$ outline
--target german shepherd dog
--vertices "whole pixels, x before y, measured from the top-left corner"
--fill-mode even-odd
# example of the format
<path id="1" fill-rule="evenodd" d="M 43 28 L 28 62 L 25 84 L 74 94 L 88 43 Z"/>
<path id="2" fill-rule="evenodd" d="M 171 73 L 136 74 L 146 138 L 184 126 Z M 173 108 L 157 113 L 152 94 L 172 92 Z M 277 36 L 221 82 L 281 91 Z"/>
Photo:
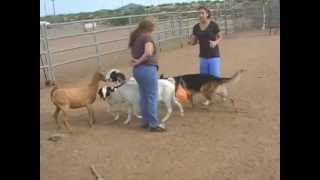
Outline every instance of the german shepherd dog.
<path id="1" fill-rule="evenodd" d="M 193 100 L 193 95 L 200 93 L 208 100 L 202 104 L 209 105 L 211 102 L 213 94 L 222 97 L 223 101 L 229 99 L 234 107 L 235 107 L 234 101 L 232 98 L 228 97 L 228 93 L 227 89 L 225 85 L 231 83 L 237 82 L 240 78 L 241 74 L 247 70 L 241 69 L 232 76 L 230 77 L 217 77 L 207 74 L 189 74 L 177 76 L 174 76 L 176 91 L 179 84 L 180 85 L 188 92 L 188 99 L 191 103 L 192 107 L 194 105 Z M 159 79 L 167 79 L 162 74 Z"/>

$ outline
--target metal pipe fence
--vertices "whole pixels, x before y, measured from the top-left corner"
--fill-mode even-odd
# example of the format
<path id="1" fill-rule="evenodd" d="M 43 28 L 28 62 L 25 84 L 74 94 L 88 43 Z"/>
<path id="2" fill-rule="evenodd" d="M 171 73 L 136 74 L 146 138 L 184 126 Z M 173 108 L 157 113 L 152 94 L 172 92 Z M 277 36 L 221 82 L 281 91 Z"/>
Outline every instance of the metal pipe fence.
<path id="1" fill-rule="evenodd" d="M 128 50 L 127 46 L 127 42 L 129 38 L 129 34 L 136 26 L 139 20 L 135 21 L 135 18 L 143 18 L 147 16 L 151 16 L 155 18 L 156 30 L 152 33 L 157 45 L 161 52 L 161 42 L 168 41 L 174 39 L 178 39 L 181 46 L 183 46 L 183 42 L 189 39 L 193 27 L 198 21 L 198 11 L 185 11 L 183 12 L 166 12 L 150 14 L 136 15 L 116 17 L 95 19 L 60 23 L 50 24 L 51 25 L 41 24 L 40 43 L 40 70 L 42 72 L 45 79 L 54 83 L 55 81 L 55 68 L 68 64 L 82 62 L 96 59 L 97 63 L 97 66 L 101 66 L 101 57 L 109 54 Z M 261 8 L 256 8 L 251 10 L 245 9 L 228 7 L 228 10 L 225 5 L 223 9 L 212 9 L 211 11 L 220 27 L 220 29 L 225 35 L 246 29 L 241 26 L 250 26 L 247 24 L 250 20 L 253 27 L 257 28 L 256 22 L 258 18 L 261 22 Z M 54 55 L 70 52 L 91 47 L 95 49 L 94 54 L 71 59 L 60 62 L 55 59 Z M 70 43 L 61 43 L 65 46 L 70 45 L 69 47 L 64 47 L 60 48 L 60 46 L 54 47 L 54 43 L 57 41 L 66 41 L 66 39 L 80 38 L 81 37 L 93 38 L 89 42 L 76 44 Z M 88 32 L 66 32 L 70 29 L 81 30 L 85 23 L 97 23 L 98 25 Z M 107 44 L 115 47 L 107 51 L 103 50 L 102 46 Z M 272 17 L 272 13 L 268 14 L 267 26 L 271 26 L 270 24 Z M 116 49 L 116 43 L 122 43 L 122 47 Z M 109 21 L 116 22 L 114 21 L 116 20 L 120 21 L 113 25 Z M 121 34 L 123 35 L 114 35 L 115 33 Z M 62 30 L 58 29 L 63 26 Z M 104 37 L 99 37 L 104 35 Z"/>

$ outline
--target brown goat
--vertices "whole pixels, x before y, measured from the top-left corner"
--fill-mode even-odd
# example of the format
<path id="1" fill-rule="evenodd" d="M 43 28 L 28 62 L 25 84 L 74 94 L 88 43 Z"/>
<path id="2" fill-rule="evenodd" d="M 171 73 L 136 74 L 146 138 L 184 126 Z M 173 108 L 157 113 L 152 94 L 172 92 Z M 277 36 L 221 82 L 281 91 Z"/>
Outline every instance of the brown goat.
<path id="1" fill-rule="evenodd" d="M 72 130 L 69 123 L 68 124 L 68 119 L 67 110 L 71 109 L 75 109 L 85 107 L 87 108 L 89 116 L 89 126 L 92 127 L 96 120 L 94 116 L 94 112 L 92 106 L 96 99 L 96 96 L 100 81 L 105 81 L 105 77 L 104 76 L 101 72 L 97 71 L 93 76 L 91 81 L 90 84 L 84 87 L 74 88 L 58 88 L 56 85 L 51 91 L 51 100 L 52 102 L 56 107 L 55 111 L 53 115 L 53 119 L 55 120 L 59 130 L 61 127 L 58 121 L 58 116 L 60 111 L 62 111 L 64 115 L 64 124 L 69 131 L 71 132 Z"/>

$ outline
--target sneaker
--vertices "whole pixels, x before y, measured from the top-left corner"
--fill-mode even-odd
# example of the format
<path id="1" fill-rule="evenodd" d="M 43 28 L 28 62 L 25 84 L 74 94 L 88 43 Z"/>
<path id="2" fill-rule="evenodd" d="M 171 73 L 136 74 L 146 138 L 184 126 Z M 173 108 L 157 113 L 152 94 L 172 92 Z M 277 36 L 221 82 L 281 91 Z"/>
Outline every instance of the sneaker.
<path id="1" fill-rule="evenodd" d="M 146 129 L 150 126 L 148 124 L 144 124 L 144 125 L 139 126 L 144 129 Z"/>
<path id="2" fill-rule="evenodd" d="M 166 129 L 162 127 L 158 126 L 159 127 L 150 127 L 149 130 L 151 132 L 162 132 L 166 131 Z"/>

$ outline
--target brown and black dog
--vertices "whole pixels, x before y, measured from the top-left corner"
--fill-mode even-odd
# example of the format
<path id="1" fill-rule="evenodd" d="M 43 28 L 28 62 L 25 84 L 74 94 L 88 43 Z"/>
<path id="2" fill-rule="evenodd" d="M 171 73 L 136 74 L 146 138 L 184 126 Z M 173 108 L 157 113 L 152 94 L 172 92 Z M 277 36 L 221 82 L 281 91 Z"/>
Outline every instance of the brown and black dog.
<path id="1" fill-rule="evenodd" d="M 173 77 L 175 81 L 175 86 L 177 90 L 178 85 L 181 85 L 188 93 L 188 98 L 192 105 L 193 107 L 193 95 L 198 94 L 196 93 L 200 93 L 208 100 L 203 104 L 208 106 L 211 102 L 212 98 L 213 95 L 217 95 L 223 98 L 223 100 L 229 99 L 233 105 L 234 107 L 234 101 L 232 98 L 228 97 L 228 93 L 227 89 L 225 85 L 239 80 L 242 73 L 246 71 L 247 70 L 241 69 L 232 76 L 230 77 L 217 77 L 207 74 L 190 74 L 175 76 Z M 166 79 L 162 74 L 159 79 Z"/>

